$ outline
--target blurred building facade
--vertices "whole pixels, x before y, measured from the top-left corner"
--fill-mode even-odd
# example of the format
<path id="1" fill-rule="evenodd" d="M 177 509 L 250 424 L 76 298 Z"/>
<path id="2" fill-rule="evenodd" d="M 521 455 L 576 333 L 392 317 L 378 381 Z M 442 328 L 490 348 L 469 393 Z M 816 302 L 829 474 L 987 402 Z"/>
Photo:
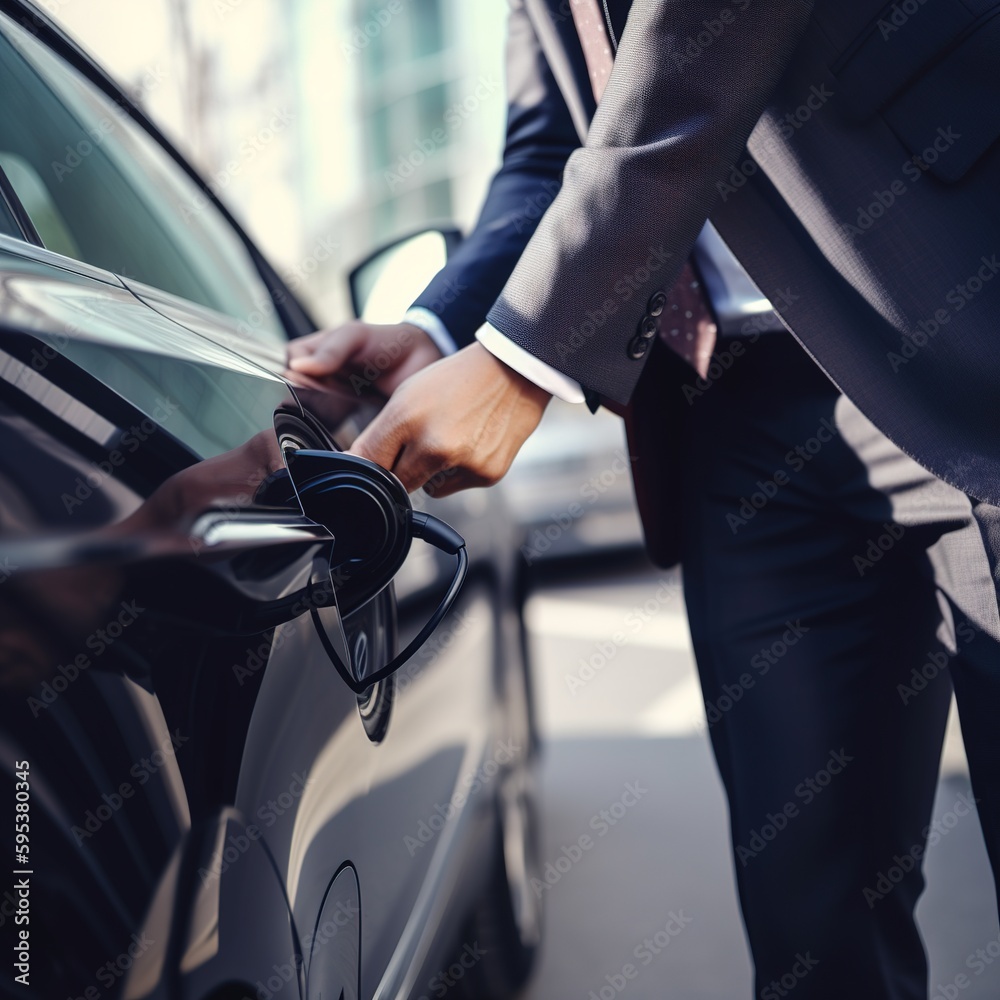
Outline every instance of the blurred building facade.
<path id="1" fill-rule="evenodd" d="M 502 65 L 506 0 L 169 0 L 46 0 L 42 5 L 135 95 L 239 217 L 322 324 L 338 322 L 349 314 L 344 276 L 348 268 L 375 246 L 433 222 L 452 221 L 470 227 L 502 149 L 505 109 Z"/>
<path id="2" fill-rule="evenodd" d="M 301 79 L 300 104 L 312 116 L 299 135 L 306 141 L 300 155 L 304 165 L 303 190 L 313 224 L 307 238 L 317 242 L 335 231 L 344 264 L 356 260 L 371 248 L 430 223 L 455 221 L 467 228 L 471 225 L 502 148 L 505 109 L 502 62 L 505 1 L 493 0 L 472 4 L 458 0 L 346 0 L 336 5 L 296 0 L 295 55 L 293 62 Z M 321 94 L 323 76 L 338 57 L 340 61 L 339 95 L 324 98 Z M 326 172 L 330 163 L 345 160 L 340 177 L 333 183 Z M 342 312 L 343 304 L 329 300 L 324 309 Z M 336 52 L 316 39 L 336 39 Z M 319 156 L 311 155 L 318 142 L 326 145 Z M 333 288 L 333 280 L 323 280 L 323 288 Z"/>

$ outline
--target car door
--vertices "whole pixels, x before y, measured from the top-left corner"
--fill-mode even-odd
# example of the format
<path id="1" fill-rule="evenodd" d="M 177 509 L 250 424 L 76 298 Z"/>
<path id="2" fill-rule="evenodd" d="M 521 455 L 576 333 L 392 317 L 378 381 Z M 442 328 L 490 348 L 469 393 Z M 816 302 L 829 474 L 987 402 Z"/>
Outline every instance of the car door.
<path id="1" fill-rule="evenodd" d="M 240 976 L 240 960 L 258 966 L 268 991 L 303 979 L 318 945 L 331 940 L 322 917 L 354 877 L 367 923 L 363 993 L 404 981 L 411 964 L 427 953 L 477 815 L 486 814 L 487 795 L 469 805 L 468 791 L 483 761 L 496 752 L 497 581 L 481 573 L 439 632 L 398 678 L 357 696 L 341 681 L 319 641 L 311 615 L 302 613 L 229 643 L 222 654 L 198 639 L 199 657 L 210 655 L 216 723 L 235 705 L 235 730 L 228 721 L 215 745 L 229 768 L 198 808 L 212 819 L 195 846 L 197 884 L 188 884 L 191 947 L 178 954 L 183 982 L 193 996 L 222 974 Z M 150 406 L 163 379 L 194 397 L 164 418 L 164 438 L 175 438 L 190 455 L 190 472 L 175 507 L 201 503 L 221 463 L 234 471 L 249 456 L 281 461 L 286 450 L 348 444 L 365 418 L 356 396 L 292 390 L 257 366 L 280 372 L 284 337 L 310 328 L 298 307 L 214 200 L 133 120 L 123 101 L 110 99 L 97 74 L 36 20 L 34 33 L 0 18 L 2 87 L 16 98 L 0 124 L 0 165 L 43 242 L 63 252 L 21 254 L 52 268 L 39 283 L 58 284 L 86 274 L 104 284 L 83 309 L 39 323 L 34 329 L 49 338 L 39 350 L 58 353 L 120 396 Z M 243 899 L 270 869 L 282 886 L 293 921 L 274 939 L 294 945 L 282 955 L 250 938 L 233 951 L 217 940 L 222 903 Z M 355 662 L 384 663 L 395 641 L 395 605 L 388 589 L 375 602 L 342 623 Z M 257 483 L 225 481 L 235 494 L 211 498 L 232 514 L 215 527 L 217 538 L 240 532 L 267 505 L 293 503 L 276 466 Z M 448 567 L 419 557 L 407 568 L 410 596 L 403 604 L 405 632 L 428 614 L 428 588 Z M 295 606 L 291 598 L 315 583 L 316 557 L 307 553 L 283 570 L 288 593 L 260 592 L 259 601 Z M 323 951 L 327 996 L 337 979 L 350 980 L 350 963 L 324 960 L 357 938 L 357 915 L 347 922 L 344 904 L 335 948 Z M 477 515 L 480 552 L 489 551 L 491 498 L 469 497 L 451 508 Z M 166 700 L 190 716 L 207 711 L 191 703 L 193 678 L 177 673 Z M 183 356 L 198 351 L 213 361 L 216 382 L 191 376 Z M 209 608 L 195 586 L 182 586 L 186 615 Z M 246 438 L 220 437 L 219 427 L 243 412 Z M 130 294 L 132 310 L 108 340 L 108 296 L 122 317 Z M 237 928 L 260 908 L 229 904 Z M 72 294 L 47 297 L 65 309 Z M 20 312 L 9 323 L 24 332 Z M 155 487 L 136 509 L 148 509 Z M 161 886 L 155 898 L 172 898 Z"/>
<path id="2" fill-rule="evenodd" d="M 284 383 L 150 312 L 110 274 L 53 261 L 49 254 L 0 238 L 0 563 L 6 568 L 0 595 L 0 730 L 8 779 L 28 786 L 28 840 L 7 844 L 30 885 L 31 985 L 38 996 L 162 995 L 188 977 L 216 983 L 270 972 L 300 949 L 279 878 L 263 844 L 254 843 L 235 872 L 212 879 L 212 850 L 244 822 L 232 806 L 257 685 L 235 683 L 232 667 L 250 646 L 266 653 L 275 625 L 296 615 L 332 542 L 328 531 L 303 516 L 288 484 L 275 422 L 302 413 Z M 252 902 L 254 920 L 237 918 Z"/>

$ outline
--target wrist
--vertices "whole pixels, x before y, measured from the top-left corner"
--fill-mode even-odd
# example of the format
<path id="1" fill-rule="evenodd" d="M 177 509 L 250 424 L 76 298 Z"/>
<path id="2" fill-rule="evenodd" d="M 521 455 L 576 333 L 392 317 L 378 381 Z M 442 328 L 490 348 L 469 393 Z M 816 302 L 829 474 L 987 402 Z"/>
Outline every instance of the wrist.
<path id="1" fill-rule="evenodd" d="M 462 350 L 475 354 L 478 363 L 489 367 L 496 372 L 516 391 L 525 398 L 533 400 L 541 406 L 545 406 L 552 397 L 552 393 L 541 387 L 499 358 L 477 341 Z"/>
<path id="2" fill-rule="evenodd" d="M 426 308 L 413 305 L 402 318 L 402 322 L 410 324 L 422 330 L 438 348 L 442 356 L 447 356 L 456 352 L 458 348 L 450 332 L 438 315 Z"/>
<path id="3" fill-rule="evenodd" d="M 403 321 L 397 325 L 396 329 L 400 331 L 400 340 L 404 346 L 408 345 L 411 353 L 416 352 L 432 354 L 434 361 L 446 355 L 436 341 L 427 331 L 417 324 L 407 321 Z"/>

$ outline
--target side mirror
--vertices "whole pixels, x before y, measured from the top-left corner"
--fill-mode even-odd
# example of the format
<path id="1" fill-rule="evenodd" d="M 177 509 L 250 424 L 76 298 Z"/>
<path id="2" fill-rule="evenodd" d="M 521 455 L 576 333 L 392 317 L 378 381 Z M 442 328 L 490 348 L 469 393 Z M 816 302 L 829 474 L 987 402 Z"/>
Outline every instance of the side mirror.
<path id="1" fill-rule="evenodd" d="M 463 236 L 456 227 L 426 229 L 398 239 L 379 248 L 352 269 L 348 277 L 354 314 L 370 323 L 396 323 L 460 244 Z"/>

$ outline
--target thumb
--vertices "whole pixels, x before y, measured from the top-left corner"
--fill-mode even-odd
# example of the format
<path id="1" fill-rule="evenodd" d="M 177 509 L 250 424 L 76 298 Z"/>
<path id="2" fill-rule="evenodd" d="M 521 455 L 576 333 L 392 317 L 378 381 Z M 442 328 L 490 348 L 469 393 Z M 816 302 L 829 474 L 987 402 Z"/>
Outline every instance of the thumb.
<path id="1" fill-rule="evenodd" d="M 405 442 L 405 436 L 401 424 L 390 414 L 388 405 L 365 429 L 354 441 L 347 453 L 363 458 L 391 471 L 395 465 Z"/>
<path id="2" fill-rule="evenodd" d="M 349 449 L 349 453 L 367 459 L 394 473 L 400 480 L 408 493 L 413 493 L 445 467 L 438 453 L 422 443 L 419 431 L 420 421 L 413 422 L 406 417 L 406 408 L 398 406 L 399 394 L 391 398 L 386 407 L 360 435 Z"/>
<path id="3" fill-rule="evenodd" d="M 288 351 L 288 366 L 290 370 L 317 377 L 335 374 L 343 369 L 353 354 L 363 345 L 366 334 L 365 329 L 357 325 L 330 330 L 325 330 L 290 343 Z"/>

